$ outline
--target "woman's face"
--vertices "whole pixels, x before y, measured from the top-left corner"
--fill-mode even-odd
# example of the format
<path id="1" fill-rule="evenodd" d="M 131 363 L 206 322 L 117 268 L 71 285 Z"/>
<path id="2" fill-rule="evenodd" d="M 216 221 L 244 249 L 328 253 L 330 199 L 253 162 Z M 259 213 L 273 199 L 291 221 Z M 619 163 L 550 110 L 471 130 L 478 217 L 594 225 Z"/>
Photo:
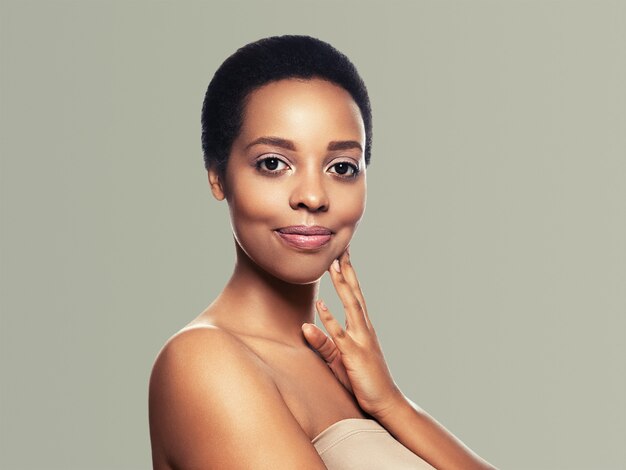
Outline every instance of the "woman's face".
<path id="1" fill-rule="evenodd" d="M 335 84 L 319 79 L 287 79 L 267 84 L 250 94 L 246 107 L 241 132 L 233 144 L 226 171 L 224 181 L 219 181 L 215 173 L 210 171 L 213 193 L 218 199 L 227 198 L 232 227 L 237 242 L 250 259 L 267 272 L 285 281 L 297 284 L 311 283 L 320 278 L 329 266 L 347 247 L 364 212 L 366 200 L 366 172 L 364 156 L 365 132 L 360 110 L 348 92 Z"/>

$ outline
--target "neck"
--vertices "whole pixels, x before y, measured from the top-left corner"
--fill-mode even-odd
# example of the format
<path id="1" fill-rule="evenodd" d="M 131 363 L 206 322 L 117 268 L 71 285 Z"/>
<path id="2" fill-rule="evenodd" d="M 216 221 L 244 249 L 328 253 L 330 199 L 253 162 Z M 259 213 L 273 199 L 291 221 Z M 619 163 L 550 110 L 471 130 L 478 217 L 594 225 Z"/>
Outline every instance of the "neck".
<path id="1" fill-rule="evenodd" d="M 301 326 L 304 322 L 315 323 L 315 302 L 319 288 L 319 280 L 310 284 L 299 285 L 285 282 L 260 269 L 243 251 L 235 241 L 237 259 L 233 274 L 222 293 L 213 305 L 219 304 L 219 308 L 213 309 L 217 312 L 222 312 L 218 322 L 240 333 L 261 337 L 293 346 L 307 346 L 301 330 Z"/>

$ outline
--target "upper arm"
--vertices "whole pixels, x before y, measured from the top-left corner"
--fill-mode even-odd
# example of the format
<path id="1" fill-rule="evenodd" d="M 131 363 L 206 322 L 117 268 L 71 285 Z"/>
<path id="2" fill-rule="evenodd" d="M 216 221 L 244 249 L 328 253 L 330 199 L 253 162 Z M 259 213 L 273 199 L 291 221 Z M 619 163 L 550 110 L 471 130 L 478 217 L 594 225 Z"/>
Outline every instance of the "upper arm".
<path id="1" fill-rule="evenodd" d="M 211 328 L 184 331 L 176 336 L 163 348 L 154 365 L 150 381 L 150 401 L 149 405 L 151 437 L 153 448 L 156 444 L 175 468 L 183 470 L 219 468 L 240 469 L 322 469 L 326 468 L 311 442 L 289 410 L 274 382 L 261 366 L 262 362 L 226 332 Z"/>

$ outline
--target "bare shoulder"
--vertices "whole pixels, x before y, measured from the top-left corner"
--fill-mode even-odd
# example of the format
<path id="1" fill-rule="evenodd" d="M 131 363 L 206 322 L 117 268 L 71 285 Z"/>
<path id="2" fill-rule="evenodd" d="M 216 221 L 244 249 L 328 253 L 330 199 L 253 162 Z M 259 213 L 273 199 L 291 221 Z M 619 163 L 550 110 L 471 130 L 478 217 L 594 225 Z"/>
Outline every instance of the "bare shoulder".
<path id="1" fill-rule="evenodd" d="M 175 365 L 178 371 L 192 371 L 199 374 L 213 374 L 234 369 L 230 366 L 238 365 L 232 373 L 243 372 L 241 368 L 258 367 L 263 367 L 262 361 L 235 336 L 224 329 L 214 326 L 204 325 L 184 328 L 169 339 L 158 354 L 154 364 L 152 373 L 153 377 L 158 377 L 162 368 L 166 368 Z"/>
<path id="2" fill-rule="evenodd" d="M 204 326 L 185 329 L 170 338 L 160 352 L 154 364 L 150 379 L 149 412 L 154 469 L 266 468 L 279 469 L 285 468 L 324 469 L 324 465 L 312 444 L 290 411 L 262 361 L 233 335 L 217 327 Z"/>

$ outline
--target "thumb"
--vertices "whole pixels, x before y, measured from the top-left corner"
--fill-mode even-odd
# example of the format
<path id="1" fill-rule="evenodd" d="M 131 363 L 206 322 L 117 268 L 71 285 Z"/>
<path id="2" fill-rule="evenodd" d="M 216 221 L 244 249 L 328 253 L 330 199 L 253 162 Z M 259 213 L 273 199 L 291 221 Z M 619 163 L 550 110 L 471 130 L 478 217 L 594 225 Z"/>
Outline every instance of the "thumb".
<path id="1" fill-rule="evenodd" d="M 309 323 L 304 323 L 302 326 L 302 330 L 305 338 L 312 347 L 319 352 L 323 360 L 328 363 L 332 363 L 337 358 L 339 351 L 335 344 L 320 328 L 313 324 Z"/>

